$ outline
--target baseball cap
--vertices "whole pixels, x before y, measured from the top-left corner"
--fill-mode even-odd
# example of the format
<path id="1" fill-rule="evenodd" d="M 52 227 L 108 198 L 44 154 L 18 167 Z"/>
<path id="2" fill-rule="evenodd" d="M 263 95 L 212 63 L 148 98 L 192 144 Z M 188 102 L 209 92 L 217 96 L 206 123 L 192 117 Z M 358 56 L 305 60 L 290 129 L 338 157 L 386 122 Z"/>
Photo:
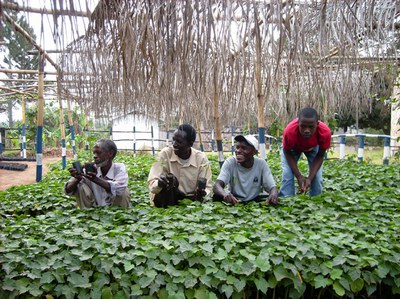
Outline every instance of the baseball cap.
<path id="1" fill-rule="evenodd" d="M 240 142 L 244 141 L 255 148 L 257 150 L 258 150 L 259 144 L 258 140 L 252 135 L 248 135 L 242 136 L 244 135 L 239 135 L 234 138 L 236 142 L 237 141 Z"/>

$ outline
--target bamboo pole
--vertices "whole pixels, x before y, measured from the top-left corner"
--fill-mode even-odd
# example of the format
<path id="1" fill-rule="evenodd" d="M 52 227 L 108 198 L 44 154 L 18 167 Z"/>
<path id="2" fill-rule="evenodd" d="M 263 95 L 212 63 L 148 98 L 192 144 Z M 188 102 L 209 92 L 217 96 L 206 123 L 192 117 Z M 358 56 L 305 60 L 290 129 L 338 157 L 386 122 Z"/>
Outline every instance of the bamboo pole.
<path id="1" fill-rule="evenodd" d="M 255 89 L 257 97 L 258 120 L 259 142 L 259 149 L 260 153 L 260 157 L 265 160 L 266 158 L 265 133 L 264 114 L 263 108 L 264 106 L 264 98 L 262 88 L 262 76 L 261 71 L 262 67 L 261 63 L 261 42 L 260 29 L 257 21 L 254 29 L 255 35 L 256 60 L 255 65 Z M 255 9 L 255 21 L 259 18 L 256 10 Z"/>
<path id="2" fill-rule="evenodd" d="M 219 104 L 218 83 L 218 72 L 217 68 L 218 68 L 217 64 L 215 63 L 214 67 L 213 78 L 214 87 L 213 100 L 213 115 L 215 126 L 215 130 L 218 155 L 218 159 L 220 167 L 222 167 L 224 160 L 223 148 L 222 139 L 222 132 L 220 120 L 220 117 L 218 109 Z"/>
<path id="3" fill-rule="evenodd" d="M 31 96 L 29 97 L 33 97 L 33 94 L 22 91 L 15 89 L 4 86 L 0 86 L 0 89 L 5 90 L 19 94 Z M 1 94 L 0 96 L 4 96 L 4 94 Z"/>
<path id="4" fill-rule="evenodd" d="M 43 129 L 44 107 L 43 87 L 44 83 L 44 56 L 42 53 L 39 58 L 39 66 L 38 89 L 38 104 L 37 123 L 36 146 L 36 182 L 40 182 L 42 179 L 42 172 L 43 150 Z"/>
<path id="5" fill-rule="evenodd" d="M 71 16 L 82 17 L 90 18 L 91 14 L 90 11 L 81 11 L 62 9 L 57 9 L 37 8 L 24 5 L 20 6 L 18 3 L 14 3 L 4 2 L 2 4 L 3 8 L 20 12 L 20 11 L 27 12 L 44 14 L 59 15 Z"/>
<path id="6" fill-rule="evenodd" d="M 25 74 L 38 74 L 38 71 L 34 70 L 27 70 L 9 69 L 0 69 L 0 73 L 6 73 Z M 63 75 L 86 76 L 93 76 L 94 78 L 94 74 L 90 74 L 81 72 L 64 72 Z M 48 71 L 44 72 L 44 75 L 58 75 L 58 72 L 56 71 Z M 72 80 L 74 81 L 62 81 L 65 82 L 69 82 L 67 83 L 75 82 L 80 83 L 80 81 Z M 47 79 L 44 81 L 49 81 L 52 79 Z"/>

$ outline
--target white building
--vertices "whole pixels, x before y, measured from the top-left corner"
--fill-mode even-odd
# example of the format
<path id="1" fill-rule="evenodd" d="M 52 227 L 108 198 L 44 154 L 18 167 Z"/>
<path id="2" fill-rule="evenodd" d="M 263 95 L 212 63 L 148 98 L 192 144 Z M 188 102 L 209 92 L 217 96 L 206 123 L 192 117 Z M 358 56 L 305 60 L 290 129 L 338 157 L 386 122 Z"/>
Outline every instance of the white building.
<path id="1" fill-rule="evenodd" d="M 112 132 L 112 139 L 116 144 L 118 149 L 123 149 L 134 150 L 134 141 L 136 150 L 136 151 L 147 150 L 151 150 L 153 146 L 157 150 L 160 146 L 164 146 L 166 142 L 159 141 L 160 135 L 158 120 L 147 116 L 146 116 L 133 113 L 113 119 Z M 153 128 L 153 136 L 151 132 Z"/>

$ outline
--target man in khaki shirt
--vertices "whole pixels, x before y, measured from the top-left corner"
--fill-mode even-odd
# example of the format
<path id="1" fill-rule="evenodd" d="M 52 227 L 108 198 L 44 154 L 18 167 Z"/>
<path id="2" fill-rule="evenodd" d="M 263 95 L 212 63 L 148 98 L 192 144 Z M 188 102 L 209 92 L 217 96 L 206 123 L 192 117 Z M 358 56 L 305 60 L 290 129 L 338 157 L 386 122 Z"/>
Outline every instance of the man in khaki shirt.
<path id="1" fill-rule="evenodd" d="M 209 194 L 212 188 L 211 177 L 211 170 L 210 165 L 205 153 L 197 150 L 192 147 L 196 138 L 196 131 L 190 124 L 185 124 L 179 126 L 172 136 L 172 146 L 162 149 L 158 157 L 158 161 L 153 164 L 148 177 L 148 185 L 150 193 L 150 205 L 158 207 L 166 207 L 170 205 L 176 205 L 180 199 L 187 198 L 201 201 L 205 195 Z M 203 187 L 201 182 L 199 181 L 203 181 Z"/>

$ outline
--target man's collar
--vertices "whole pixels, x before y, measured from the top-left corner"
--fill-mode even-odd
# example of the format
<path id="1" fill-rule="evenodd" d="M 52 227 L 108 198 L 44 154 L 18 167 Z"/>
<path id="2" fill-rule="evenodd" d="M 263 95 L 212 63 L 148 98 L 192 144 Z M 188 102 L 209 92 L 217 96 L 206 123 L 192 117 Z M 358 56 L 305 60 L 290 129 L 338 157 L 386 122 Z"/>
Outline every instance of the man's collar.
<path id="1" fill-rule="evenodd" d="M 116 164 L 112 163 L 110 168 L 107 173 L 104 177 L 104 178 L 107 177 L 109 179 L 113 180 L 115 176 L 115 165 Z M 97 172 L 98 177 L 99 175 L 102 176 L 102 172 L 100 167 L 99 169 L 98 167 Z"/>

